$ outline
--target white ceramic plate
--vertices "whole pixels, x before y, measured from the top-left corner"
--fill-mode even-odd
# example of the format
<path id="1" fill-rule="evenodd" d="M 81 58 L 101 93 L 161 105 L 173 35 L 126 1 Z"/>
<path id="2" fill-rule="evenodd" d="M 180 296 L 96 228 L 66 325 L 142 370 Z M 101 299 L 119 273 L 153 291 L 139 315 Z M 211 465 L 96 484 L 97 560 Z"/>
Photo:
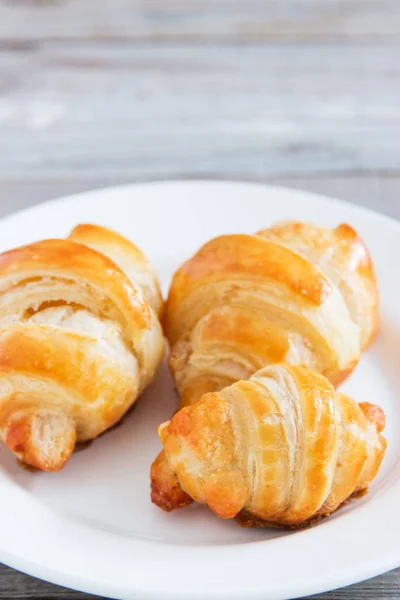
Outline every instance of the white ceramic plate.
<path id="1" fill-rule="evenodd" d="M 58 474 L 30 473 L 17 466 L 14 457 L 2 446 L 0 452 L 0 559 L 8 565 L 53 582 L 92 593 L 122 599 L 142 600 L 283 599 L 321 592 L 368 578 L 400 565 L 400 364 L 399 358 L 400 338 L 400 223 L 356 206 L 289 189 L 223 182 L 169 182 L 101 190 L 48 203 L 10 217 L 0 222 L 0 250 L 41 238 L 63 236 L 78 222 L 87 221 L 107 225 L 130 237 L 147 253 L 159 272 L 166 293 L 172 272 L 206 240 L 224 232 L 252 232 L 279 219 L 298 218 L 333 227 L 344 220 L 355 226 L 366 239 L 377 268 L 382 301 L 382 319 L 380 335 L 343 388 L 360 401 L 378 402 L 387 414 L 388 453 L 369 494 L 310 529 L 295 533 L 241 529 L 236 523 L 220 520 L 204 507 L 194 506 L 166 515 L 149 502 L 149 467 L 160 447 L 155 427 L 172 414 L 177 400 L 165 365 L 123 424 L 73 456 L 66 468 Z"/>

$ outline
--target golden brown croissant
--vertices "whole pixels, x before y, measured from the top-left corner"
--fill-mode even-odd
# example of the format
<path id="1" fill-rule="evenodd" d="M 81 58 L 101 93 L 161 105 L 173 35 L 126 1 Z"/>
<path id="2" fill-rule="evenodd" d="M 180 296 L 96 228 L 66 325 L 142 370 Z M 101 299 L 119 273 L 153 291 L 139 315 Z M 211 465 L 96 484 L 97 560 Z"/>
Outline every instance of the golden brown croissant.
<path id="1" fill-rule="evenodd" d="M 292 222 L 274 226 L 255 235 L 229 235 L 216 238 L 207 243 L 176 272 L 171 285 L 165 315 L 165 329 L 171 345 L 170 365 L 184 405 L 192 402 L 192 393 L 196 401 L 200 392 L 213 390 L 235 380 L 247 378 L 258 369 L 270 363 L 282 362 L 304 364 L 321 372 L 335 385 L 344 380 L 357 364 L 361 351 L 373 338 L 377 325 L 377 289 L 373 266 L 364 244 L 355 231 L 347 225 L 341 225 L 333 231 L 300 223 Z"/>
<path id="2" fill-rule="evenodd" d="M 263 366 L 274 363 L 304 364 L 321 372 L 336 386 L 356 367 L 361 352 L 373 339 L 378 325 L 378 294 L 373 264 L 363 241 L 349 225 L 341 225 L 333 230 L 296 222 L 284 222 L 253 235 L 228 235 L 216 238 L 207 243 L 174 274 L 165 311 L 165 331 L 171 347 L 169 363 L 181 400 L 180 406 L 190 405 L 206 392 L 219 390 L 237 380 L 246 379 Z M 179 496 L 179 484 L 170 472 L 170 490 L 167 494 L 168 467 L 162 453 L 153 465 L 151 472 L 153 502 L 168 510 L 168 496 Z M 183 506 L 191 499 L 180 491 L 180 501 Z"/>
<path id="3" fill-rule="evenodd" d="M 40 469 L 54 471 L 64 466 L 77 442 L 93 439 L 118 421 L 152 379 L 163 356 L 164 342 L 158 316 L 163 305 L 157 279 L 151 267 L 141 252 L 128 240 L 105 228 L 92 225 L 79 225 L 67 239 L 46 240 L 0 254 L 0 437 L 19 459 Z"/>
<path id="4" fill-rule="evenodd" d="M 263 526 L 300 527 L 318 518 L 329 515 L 353 495 L 366 490 L 376 475 L 386 449 L 386 440 L 380 433 L 386 421 L 380 407 L 364 403 L 360 405 L 343 394 L 337 393 L 325 377 L 307 368 L 281 364 L 265 367 L 246 381 L 240 381 L 218 392 L 207 393 L 194 405 L 182 408 L 170 421 L 160 426 L 159 432 L 171 467 L 177 475 L 181 485 L 194 500 L 209 507 L 222 518 L 236 518 L 243 526 Z"/>

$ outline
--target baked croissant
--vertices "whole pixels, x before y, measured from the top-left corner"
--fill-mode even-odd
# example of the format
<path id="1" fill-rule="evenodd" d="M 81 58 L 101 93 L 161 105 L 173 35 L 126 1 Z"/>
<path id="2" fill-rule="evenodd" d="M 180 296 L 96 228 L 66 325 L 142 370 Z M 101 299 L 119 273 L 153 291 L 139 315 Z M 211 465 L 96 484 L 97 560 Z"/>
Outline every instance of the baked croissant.
<path id="1" fill-rule="evenodd" d="M 373 264 L 364 242 L 350 226 L 344 224 L 332 230 L 298 222 L 286 222 L 278 224 L 255 235 L 227 235 L 216 238 L 207 243 L 175 273 L 169 292 L 164 321 L 166 334 L 171 346 L 169 364 L 180 396 L 181 406 L 190 405 L 207 392 L 219 390 L 235 381 L 246 379 L 265 365 L 281 362 L 297 365 L 303 364 L 320 372 L 336 386 L 355 369 L 362 350 L 373 340 L 378 324 L 378 294 Z M 153 464 L 151 472 L 153 502 L 167 509 L 169 496 L 173 503 L 179 498 L 182 505 L 190 501 L 169 469 L 162 452 Z M 166 496 L 166 482 L 169 477 L 169 491 Z"/>
<path id="2" fill-rule="evenodd" d="M 244 526 L 273 526 L 297 528 L 330 514 L 351 497 L 365 491 L 376 475 L 386 450 L 386 440 L 380 433 L 385 424 L 385 416 L 379 407 L 366 403 L 359 404 L 343 394 L 337 393 L 325 377 L 307 368 L 280 364 L 266 367 L 255 374 L 247 381 L 240 381 L 218 392 L 206 394 L 194 405 L 183 408 L 168 422 L 159 427 L 159 432 L 170 466 L 177 475 L 181 485 L 194 500 L 209 507 L 221 518 L 235 518 Z"/>
<path id="3" fill-rule="evenodd" d="M 0 438 L 20 460 L 42 470 L 56 471 L 62 468 L 70 456 L 77 442 L 91 440 L 116 423 L 126 412 L 154 376 L 164 351 L 164 340 L 158 317 L 162 308 L 162 299 L 156 275 L 140 250 L 125 238 L 103 227 L 92 225 L 81 225 L 74 229 L 68 239 L 49 239 L 0 254 Z"/>
<path id="4" fill-rule="evenodd" d="M 355 231 L 346 224 L 331 230 L 295 222 L 290 222 L 274 226 L 255 235 L 228 235 L 215 238 L 206 244 L 176 272 L 173 278 L 166 307 L 165 328 L 171 347 L 170 364 L 183 404 L 189 404 L 206 391 L 212 391 L 239 379 L 246 379 L 258 369 L 270 363 L 285 362 L 292 364 L 304 364 L 321 372 L 335 385 L 343 381 L 356 366 L 361 352 L 373 339 L 377 326 L 378 297 L 374 269 L 366 247 Z"/>

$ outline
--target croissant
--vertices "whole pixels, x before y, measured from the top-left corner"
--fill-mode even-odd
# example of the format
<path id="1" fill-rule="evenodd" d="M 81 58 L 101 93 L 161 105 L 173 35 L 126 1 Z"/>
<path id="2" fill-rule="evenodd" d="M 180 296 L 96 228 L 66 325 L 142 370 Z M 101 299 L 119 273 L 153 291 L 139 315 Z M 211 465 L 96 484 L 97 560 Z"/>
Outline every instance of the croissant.
<path id="1" fill-rule="evenodd" d="M 158 428 L 171 467 L 177 475 L 181 485 L 196 502 L 207 505 L 221 518 L 235 518 L 244 526 L 273 526 L 297 528 L 330 514 L 350 498 L 365 491 L 376 475 L 386 450 L 386 440 L 380 433 L 386 422 L 380 407 L 365 403 L 358 404 L 344 394 L 336 393 L 325 377 L 305 367 L 279 364 L 263 368 L 246 381 L 239 381 L 220 391 L 206 394 L 194 405 L 182 408 L 171 420 Z"/>
<path id="2" fill-rule="evenodd" d="M 322 373 L 336 386 L 350 374 L 357 364 L 361 352 L 373 341 L 378 325 L 378 292 L 373 264 L 364 242 L 350 226 L 343 224 L 332 230 L 298 222 L 283 222 L 253 235 L 227 235 L 216 238 L 207 243 L 175 273 L 170 289 L 164 319 L 165 331 L 171 347 L 169 363 L 183 406 L 192 404 L 206 392 L 217 391 L 237 380 L 245 380 L 265 365 L 282 362 L 295 365 L 303 364 Z M 183 506 L 191 500 L 181 489 L 177 480 L 171 473 L 162 452 L 153 464 L 151 471 L 152 501 L 167 510 L 169 497 L 173 504 L 178 497 Z M 169 493 L 166 483 L 169 477 Z"/>
<path id="3" fill-rule="evenodd" d="M 164 351 L 164 340 L 158 316 L 162 309 L 162 299 L 156 276 L 145 257 L 131 242 L 114 232 L 96 225 L 78 225 L 67 239 L 49 239 L 0 254 L 0 438 L 21 461 L 42 470 L 57 471 L 65 465 L 77 442 L 91 440 L 116 423 L 126 412 L 154 376 Z"/>

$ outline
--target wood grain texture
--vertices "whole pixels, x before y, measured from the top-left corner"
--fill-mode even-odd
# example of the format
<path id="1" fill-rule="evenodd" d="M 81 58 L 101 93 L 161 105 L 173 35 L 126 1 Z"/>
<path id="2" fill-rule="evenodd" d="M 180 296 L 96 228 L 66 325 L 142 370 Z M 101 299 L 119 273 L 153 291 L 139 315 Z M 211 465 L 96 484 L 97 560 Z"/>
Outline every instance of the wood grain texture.
<path id="1" fill-rule="evenodd" d="M 0 5 L 0 40 L 79 39 L 121 39 L 138 41 L 145 40 L 194 40 L 243 41 L 289 39 L 353 39 L 360 42 L 378 37 L 383 43 L 388 43 L 400 33 L 400 6 L 398 0 L 286 0 L 282 2 L 269 0 L 143 0 L 1 0 Z"/>
<path id="2" fill-rule="evenodd" d="M 72 175 L 117 175 L 125 178 L 150 177 L 176 177 L 181 174 L 255 178 L 373 172 L 400 174 L 400 44 L 397 48 L 375 45 L 361 48 L 343 44 L 276 44 L 247 46 L 233 45 L 149 45 L 47 42 L 31 48 L 0 52 L 0 178 L 24 176 L 67 178 Z"/>

